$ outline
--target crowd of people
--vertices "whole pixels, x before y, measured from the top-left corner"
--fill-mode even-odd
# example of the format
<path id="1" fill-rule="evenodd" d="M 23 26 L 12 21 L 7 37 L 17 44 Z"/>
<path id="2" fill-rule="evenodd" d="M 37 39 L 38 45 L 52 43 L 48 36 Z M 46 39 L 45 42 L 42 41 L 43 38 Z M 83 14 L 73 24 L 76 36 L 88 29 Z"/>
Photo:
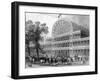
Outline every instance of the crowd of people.
<path id="1" fill-rule="evenodd" d="M 80 64 L 84 64 L 88 61 L 88 57 L 81 57 L 77 56 L 71 57 L 70 56 L 66 57 L 40 57 L 38 58 L 34 56 L 29 56 L 25 58 L 26 60 L 26 64 L 28 64 L 31 68 L 32 64 L 38 64 L 43 66 L 44 64 L 44 66 L 48 65 L 49 66 L 53 66 L 66 65 L 73 65 L 77 64 L 75 65 Z"/>

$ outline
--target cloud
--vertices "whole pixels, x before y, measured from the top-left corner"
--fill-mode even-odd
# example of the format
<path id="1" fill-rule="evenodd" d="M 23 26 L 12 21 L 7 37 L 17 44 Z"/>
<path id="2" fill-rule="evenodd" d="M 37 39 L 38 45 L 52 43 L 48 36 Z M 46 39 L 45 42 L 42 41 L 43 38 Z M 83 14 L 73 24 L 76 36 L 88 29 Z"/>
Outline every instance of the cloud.
<path id="1" fill-rule="evenodd" d="M 89 29 L 89 16 L 87 15 L 75 15 L 75 17 L 74 15 L 72 19 L 73 21 L 74 22 L 80 25 L 83 25 L 84 27 Z"/>
<path id="2" fill-rule="evenodd" d="M 89 29 L 89 21 L 90 23 L 89 19 L 89 15 L 73 15 L 67 14 L 69 15 L 63 15 L 58 19 L 62 19 L 62 18 L 66 20 L 71 21 L 77 24 L 84 26 L 84 27 Z"/>

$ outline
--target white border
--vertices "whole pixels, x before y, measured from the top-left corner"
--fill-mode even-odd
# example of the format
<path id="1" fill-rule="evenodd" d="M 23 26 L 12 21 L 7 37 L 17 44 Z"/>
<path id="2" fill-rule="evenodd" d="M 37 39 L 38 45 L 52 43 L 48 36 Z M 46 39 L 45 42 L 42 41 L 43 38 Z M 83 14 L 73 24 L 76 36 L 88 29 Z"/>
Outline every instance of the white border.
<path id="1" fill-rule="evenodd" d="M 20 38 L 19 43 L 19 74 L 20 76 L 27 75 L 33 75 L 48 74 L 63 73 L 69 73 L 78 72 L 82 72 L 95 71 L 95 46 L 94 48 L 95 44 L 95 30 L 94 32 L 95 28 L 95 11 L 93 10 L 80 9 L 64 8 L 57 8 L 47 7 L 27 6 L 20 6 L 19 9 L 19 40 Z M 47 67 L 39 68 L 33 68 L 25 69 L 25 12 L 38 12 L 57 13 L 72 14 L 79 14 L 90 15 L 90 64 L 87 66 L 73 66 L 57 67 L 49 67 L 45 68 Z"/>

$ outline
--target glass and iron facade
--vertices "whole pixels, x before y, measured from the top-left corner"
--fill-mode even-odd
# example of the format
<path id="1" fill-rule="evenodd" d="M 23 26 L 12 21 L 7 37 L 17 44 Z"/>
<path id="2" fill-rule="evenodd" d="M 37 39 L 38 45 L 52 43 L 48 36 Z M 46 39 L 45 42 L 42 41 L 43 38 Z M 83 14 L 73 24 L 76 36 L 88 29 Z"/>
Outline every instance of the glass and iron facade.
<path id="1" fill-rule="evenodd" d="M 72 33 L 71 33 L 67 35 L 65 33 L 65 35 L 53 38 L 51 39 L 54 41 L 50 42 L 50 41 L 47 42 L 43 45 L 42 46 L 46 52 L 47 55 L 58 57 L 59 56 L 63 57 L 67 56 L 71 56 L 72 57 L 76 55 L 84 57 L 82 56 L 89 56 L 89 37 L 81 38 L 81 31 L 77 31 Z"/>
<path id="2" fill-rule="evenodd" d="M 46 51 L 46 55 L 49 57 L 68 57 L 68 56 L 72 57 L 76 56 L 83 57 L 87 57 L 89 60 L 89 41 L 90 43 L 89 39 L 89 35 L 88 33 L 89 31 L 83 28 L 82 28 L 76 24 L 72 25 L 74 24 L 70 22 L 70 23 L 64 20 L 64 23 L 63 20 L 60 20 L 55 23 L 57 24 L 54 24 L 53 30 L 52 34 L 53 32 L 53 37 L 49 39 L 46 39 L 48 40 L 44 43 L 46 44 L 41 44 L 42 48 Z"/>

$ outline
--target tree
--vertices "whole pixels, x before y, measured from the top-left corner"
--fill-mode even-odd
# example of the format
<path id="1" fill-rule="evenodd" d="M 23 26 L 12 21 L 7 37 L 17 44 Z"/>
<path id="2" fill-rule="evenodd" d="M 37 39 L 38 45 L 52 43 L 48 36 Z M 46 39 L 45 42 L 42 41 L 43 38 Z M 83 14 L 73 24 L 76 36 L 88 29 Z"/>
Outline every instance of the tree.
<path id="1" fill-rule="evenodd" d="M 32 24 L 34 23 L 30 20 L 28 20 L 25 24 L 25 45 L 26 49 L 25 49 L 28 53 L 30 57 L 30 41 L 35 40 L 33 39 L 34 35 L 33 37 L 33 32 L 35 27 L 36 26 Z"/>
<path id="2" fill-rule="evenodd" d="M 29 56 L 30 54 L 30 49 L 29 45 L 30 41 L 34 42 L 32 43 L 35 44 L 35 47 L 37 55 L 37 59 L 39 60 L 39 49 L 42 53 L 43 51 L 43 50 L 40 45 L 39 41 L 43 40 L 43 36 L 40 34 L 47 34 L 48 32 L 48 26 L 47 28 L 46 23 L 41 24 L 39 21 L 35 22 L 35 24 L 28 25 L 30 26 L 30 27 L 26 33 L 25 37 L 26 39 L 26 46 L 28 47 L 26 47 L 28 50 Z"/>

